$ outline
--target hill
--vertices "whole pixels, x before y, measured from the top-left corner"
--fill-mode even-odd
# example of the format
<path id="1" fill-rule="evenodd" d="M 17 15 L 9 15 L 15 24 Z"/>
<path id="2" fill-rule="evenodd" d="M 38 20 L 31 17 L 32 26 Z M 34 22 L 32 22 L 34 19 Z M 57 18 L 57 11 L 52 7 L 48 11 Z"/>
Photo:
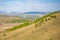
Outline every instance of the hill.
<path id="1" fill-rule="evenodd" d="M 29 21 L 28 20 L 17 16 L 12 16 L 0 15 L 0 24 L 1 22 L 4 23 L 20 23 L 25 21 Z"/>
<path id="2" fill-rule="evenodd" d="M 21 25 L 20 24 L 25 22 L 28 21 L 30 22 L 32 20 L 25 19 L 20 17 L 14 16 L 12 16 L 0 15 L 0 30 L 2 30 L 8 28 L 13 27 L 17 25 Z"/>
<path id="3" fill-rule="evenodd" d="M 25 14 L 46 14 L 48 12 L 25 12 Z"/>
<path id="4" fill-rule="evenodd" d="M 44 22 L 42 22 L 42 24 L 40 25 L 40 24 L 33 23 L 25 27 L 13 31 L 10 31 L 10 32 L 3 32 L 3 34 L 0 34 L 0 38 L 1 40 L 60 40 L 60 31 L 59 31 L 60 30 L 60 13 L 57 13 L 57 14 L 52 15 L 50 17 L 52 17 L 52 18 L 47 17 L 48 20 L 46 20 Z M 39 21 L 37 23 L 39 23 Z M 55 16 L 54 16 L 55 15 Z M 49 19 L 48 18 L 49 18 Z M 37 25 L 37 26 L 36 26 Z M 4 34 L 4 35 L 3 34 Z"/>

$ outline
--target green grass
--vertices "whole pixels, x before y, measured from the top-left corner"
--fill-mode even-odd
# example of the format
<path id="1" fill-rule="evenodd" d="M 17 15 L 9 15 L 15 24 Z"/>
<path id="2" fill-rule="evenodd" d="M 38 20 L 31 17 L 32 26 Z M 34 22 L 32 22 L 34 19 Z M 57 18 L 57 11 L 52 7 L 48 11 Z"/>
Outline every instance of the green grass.
<path id="1" fill-rule="evenodd" d="M 20 23 L 25 22 L 30 20 L 27 20 L 19 19 L 15 19 L 10 21 L 6 21 L 3 23 Z"/>
<path id="2" fill-rule="evenodd" d="M 21 28 L 30 24 L 27 20 L 25 23 L 24 21 L 24 23 L 17 26 L 15 26 L 12 28 L 10 28 L 6 29 L 7 32 L 15 30 Z"/>
<path id="3" fill-rule="evenodd" d="M 6 29 L 7 32 L 15 30 L 26 26 L 31 24 L 29 21 L 25 21 L 24 23 L 17 26 L 15 26 L 12 28 L 10 28 Z M 32 24 L 38 22 L 42 22 L 40 21 L 44 20 L 44 18 L 46 18 L 59 12 L 53 12 L 51 13 L 46 15 L 40 18 L 37 18 Z M 15 19 L 14 22 L 16 21 Z M 19 23 L 19 20 L 18 21 Z"/>
<path id="4" fill-rule="evenodd" d="M 33 22 L 35 23 L 40 21 L 40 23 L 43 19 L 44 21 L 44 18 L 46 18 L 59 12 L 52 12 L 40 18 L 38 18 Z"/>

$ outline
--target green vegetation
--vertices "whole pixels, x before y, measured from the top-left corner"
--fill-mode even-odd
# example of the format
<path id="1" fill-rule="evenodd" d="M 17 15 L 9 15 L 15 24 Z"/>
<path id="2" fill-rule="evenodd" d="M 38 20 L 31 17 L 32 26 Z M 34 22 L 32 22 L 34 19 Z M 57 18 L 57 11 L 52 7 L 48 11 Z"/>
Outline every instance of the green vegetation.
<path id="1" fill-rule="evenodd" d="M 53 12 L 51 13 L 50 13 L 40 18 L 38 18 L 32 23 L 36 23 L 35 26 L 36 27 L 38 27 L 40 25 L 41 27 L 42 22 L 46 21 L 46 22 L 52 18 L 56 18 L 56 15 L 53 15 L 59 12 Z M 49 17 L 51 18 L 48 18 Z"/>
<path id="2" fill-rule="evenodd" d="M 48 14 L 40 18 L 37 18 L 34 22 L 30 23 L 29 21 L 25 21 L 24 23 L 19 25 L 12 28 L 7 29 L 7 32 L 12 31 L 25 26 L 29 25 L 34 23 L 37 23 L 36 25 L 35 26 L 35 27 L 40 24 L 41 26 L 41 24 L 44 20 L 45 18 L 47 22 L 47 17 L 48 17 L 57 13 L 59 12 L 54 12 L 49 14 Z M 16 20 L 13 21 L 16 22 Z M 18 21 L 19 23 L 19 20 Z M 38 23 L 37 22 L 40 22 Z"/>
<path id="3" fill-rule="evenodd" d="M 28 21 L 29 20 L 18 19 L 14 19 L 16 20 L 7 21 L 4 23 L 20 23 Z"/>
<path id="4" fill-rule="evenodd" d="M 38 18 L 33 22 L 35 23 L 40 21 L 40 22 L 46 18 L 59 12 L 53 12 L 51 13 L 50 13 L 40 18 Z"/>
<path id="5" fill-rule="evenodd" d="M 1 14 L 0 19 L 0 23 L 20 23 L 28 21 L 32 21 L 30 20 L 19 17 L 13 16 L 7 16 L 3 15 L 3 17 Z"/>
<path id="6" fill-rule="evenodd" d="M 30 24 L 27 20 L 25 23 L 24 21 L 24 23 L 19 25 L 12 28 L 7 29 L 6 28 L 7 32 L 15 30 L 22 27 L 26 26 Z"/>

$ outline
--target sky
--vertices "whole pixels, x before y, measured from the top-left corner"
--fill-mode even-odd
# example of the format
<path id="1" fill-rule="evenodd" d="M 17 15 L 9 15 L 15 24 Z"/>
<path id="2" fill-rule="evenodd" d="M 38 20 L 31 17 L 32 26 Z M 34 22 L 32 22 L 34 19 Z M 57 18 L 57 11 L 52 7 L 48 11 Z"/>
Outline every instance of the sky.
<path id="1" fill-rule="evenodd" d="M 60 0 L 0 0 L 0 11 L 13 12 L 28 12 L 32 11 L 45 12 L 58 11 L 60 11 Z"/>

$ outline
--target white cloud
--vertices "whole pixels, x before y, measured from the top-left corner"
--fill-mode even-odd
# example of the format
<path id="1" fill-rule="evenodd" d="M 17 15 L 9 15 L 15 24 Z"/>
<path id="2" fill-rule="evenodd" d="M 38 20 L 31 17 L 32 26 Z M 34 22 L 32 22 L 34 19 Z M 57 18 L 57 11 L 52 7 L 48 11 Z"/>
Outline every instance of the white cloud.
<path id="1" fill-rule="evenodd" d="M 29 2 L 24 2 L 16 1 L 12 2 L 14 1 L 11 1 L 3 3 L 0 7 L 0 10 L 7 11 L 15 11 L 20 12 L 33 11 L 51 11 L 60 10 L 59 8 L 60 6 L 59 4 L 50 3 L 46 4 L 48 3 L 41 3 Z M 26 0 L 29 1 L 33 1 L 31 0 Z"/>

